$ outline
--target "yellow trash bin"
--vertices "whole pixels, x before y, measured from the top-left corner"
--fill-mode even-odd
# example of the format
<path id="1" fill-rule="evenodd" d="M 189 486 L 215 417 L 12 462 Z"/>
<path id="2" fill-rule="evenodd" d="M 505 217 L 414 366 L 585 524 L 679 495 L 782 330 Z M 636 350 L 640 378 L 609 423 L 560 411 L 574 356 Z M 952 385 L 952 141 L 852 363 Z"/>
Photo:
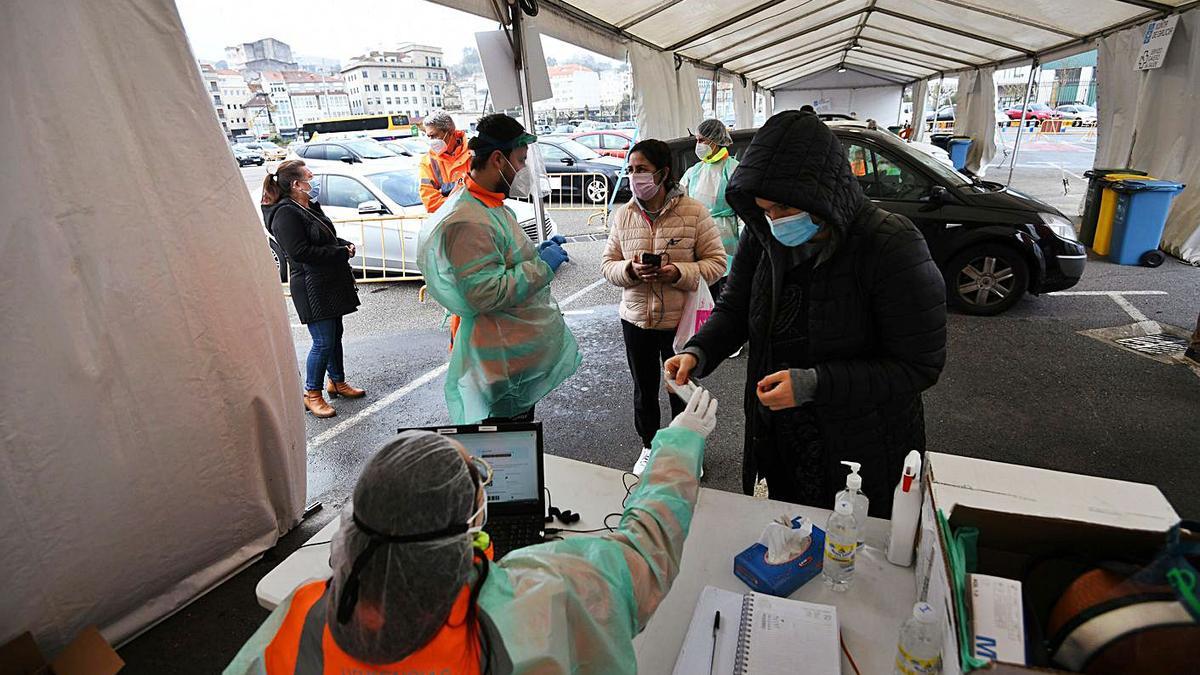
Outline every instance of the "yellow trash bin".
<path id="1" fill-rule="evenodd" d="M 1155 180 L 1149 176 L 1123 173 L 1114 173 L 1103 176 L 1102 180 L 1106 182 L 1102 192 L 1101 203 L 1097 220 L 1093 250 L 1100 255 L 1106 255 L 1110 254 L 1113 224 L 1119 198 L 1118 194 L 1106 185 L 1120 180 L 1129 179 Z"/>

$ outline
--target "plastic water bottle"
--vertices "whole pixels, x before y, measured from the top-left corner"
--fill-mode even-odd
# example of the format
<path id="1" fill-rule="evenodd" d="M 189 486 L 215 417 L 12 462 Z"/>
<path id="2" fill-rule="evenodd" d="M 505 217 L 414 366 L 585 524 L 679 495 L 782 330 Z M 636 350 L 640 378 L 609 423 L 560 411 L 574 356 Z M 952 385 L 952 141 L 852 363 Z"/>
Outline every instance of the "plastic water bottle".
<path id="1" fill-rule="evenodd" d="M 893 671 L 894 675 L 933 675 L 941 672 L 942 627 L 936 610 L 926 602 L 919 602 L 914 605 L 912 616 L 905 621 L 900 630 L 895 665 Z"/>
<path id="2" fill-rule="evenodd" d="M 842 592 L 848 589 L 853 578 L 857 548 L 858 533 L 851 503 L 845 499 L 837 502 L 833 513 L 827 522 L 822 574 L 826 582 L 834 591 Z"/>

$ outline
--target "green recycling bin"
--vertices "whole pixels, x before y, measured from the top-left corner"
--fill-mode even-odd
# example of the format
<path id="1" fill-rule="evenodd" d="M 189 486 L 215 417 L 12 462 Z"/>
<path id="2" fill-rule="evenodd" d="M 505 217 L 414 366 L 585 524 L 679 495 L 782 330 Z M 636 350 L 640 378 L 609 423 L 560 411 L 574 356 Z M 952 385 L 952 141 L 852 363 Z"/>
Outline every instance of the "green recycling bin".
<path id="1" fill-rule="evenodd" d="M 1081 222 L 1080 240 L 1087 248 L 1093 248 L 1097 223 L 1100 211 L 1102 193 L 1105 186 L 1104 177 L 1109 174 L 1120 173 L 1145 176 L 1146 172 L 1130 169 L 1095 169 L 1087 171 L 1083 174 L 1088 180 L 1084 211 Z"/>

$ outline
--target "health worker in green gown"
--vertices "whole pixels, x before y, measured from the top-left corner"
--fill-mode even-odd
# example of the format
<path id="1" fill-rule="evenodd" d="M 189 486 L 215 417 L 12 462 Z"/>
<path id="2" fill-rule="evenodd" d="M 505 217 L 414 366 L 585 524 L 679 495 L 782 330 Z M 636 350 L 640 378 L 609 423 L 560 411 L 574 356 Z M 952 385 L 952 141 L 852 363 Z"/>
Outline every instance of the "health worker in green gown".
<path id="1" fill-rule="evenodd" d="M 503 203 L 507 197 L 528 197 L 534 178 L 526 161 L 530 145 L 537 140 L 515 120 L 501 113 L 482 117 L 468 147 L 474 153 L 464 189 L 454 192 L 422 229 L 419 241 L 418 263 L 431 297 L 462 320 L 453 346 L 444 390 L 452 423 L 459 424 L 533 421 L 535 404 L 575 372 L 581 361 L 577 342 L 566 325 L 549 285 L 560 265 L 569 260 L 559 236 L 538 246 L 519 226 L 514 212 Z"/>
<path id="2" fill-rule="evenodd" d="M 733 257 L 736 252 L 741 229 L 737 216 L 726 200 L 725 193 L 731 177 L 739 163 L 730 153 L 732 138 L 726 125 L 718 119 L 707 119 L 700 124 L 695 134 L 696 143 L 695 152 L 700 161 L 685 172 L 680 184 L 690 197 L 699 201 L 708 208 L 720 234 L 727 257 L 727 273 L 731 266 Z M 714 300 L 719 296 L 726 277 L 722 277 L 710 287 Z"/>

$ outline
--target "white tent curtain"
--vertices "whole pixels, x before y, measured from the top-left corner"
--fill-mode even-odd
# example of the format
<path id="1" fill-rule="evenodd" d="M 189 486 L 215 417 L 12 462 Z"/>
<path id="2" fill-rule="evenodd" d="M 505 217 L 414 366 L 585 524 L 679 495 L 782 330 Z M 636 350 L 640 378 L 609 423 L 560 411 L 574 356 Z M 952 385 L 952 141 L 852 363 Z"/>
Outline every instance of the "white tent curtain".
<path id="1" fill-rule="evenodd" d="M 766 119 L 770 119 L 775 113 L 775 98 L 773 90 L 767 89 L 763 89 L 762 91 L 764 98 L 764 114 Z"/>
<path id="2" fill-rule="evenodd" d="M 671 139 L 686 135 L 689 128 L 694 130 L 705 114 L 701 106 L 696 70 L 691 63 L 685 62 L 676 70 L 673 54 L 654 50 L 637 43 L 629 45 L 629 59 L 631 67 L 633 88 L 635 95 L 634 108 L 641 138 Z"/>
<path id="3" fill-rule="evenodd" d="M 1200 11 L 1190 11 L 1181 15 L 1164 63 L 1159 69 L 1137 71 L 1135 67 L 1145 27 L 1135 27 L 1100 39 L 1098 50 L 1098 79 L 1104 86 L 1098 97 L 1099 133 L 1095 165 L 1102 168 L 1127 167 L 1146 171 L 1154 177 L 1181 182 L 1189 186 L 1174 201 L 1162 240 L 1162 249 L 1192 264 L 1200 265 L 1200 137 L 1195 132 L 1194 119 L 1179 112 L 1200 109 Z"/>
<path id="4" fill-rule="evenodd" d="M 958 85 L 958 108 L 955 123 L 955 135 L 970 136 L 973 140 L 968 153 L 966 168 L 973 173 L 982 176 L 988 164 L 996 153 L 996 88 L 994 80 L 994 68 L 989 67 L 974 71 L 970 71 L 960 75 Z"/>
<path id="5" fill-rule="evenodd" d="M 924 141 L 926 134 L 924 121 L 925 117 L 926 101 L 928 97 L 928 80 L 921 79 L 913 84 L 912 111 L 911 121 L 913 128 L 913 132 L 912 140 L 917 141 Z"/>
<path id="6" fill-rule="evenodd" d="M 54 1 L 5 3 L 0 11 L 0 59 L 5 65 L 6 104 L 0 108 L 0 133 L 6 157 L 0 170 L 0 263 L 6 282 L 0 285 L 4 345 L 0 350 L 0 371 L 15 389 L 0 409 L 0 563 L 5 575 L 0 599 L 0 639 L 30 629 L 46 652 L 55 653 L 83 627 L 96 624 L 109 641 L 120 642 L 181 607 L 252 560 L 299 520 L 306 491 L 306 455 L 297 361 L 282 295 L 263 230 L 220 129 L 172 0 L 126 0 L 115 4 Z"/>
<path id="7" fill-rule="evenodd" d="M 740 77 L 732 77 L 733 87 L 733 96 L 735 119 L 735 127 L 739 129 L 754 128 L 754 93 L 756 89 L 755 83 L 747 79 L 745 85 Z"/>

